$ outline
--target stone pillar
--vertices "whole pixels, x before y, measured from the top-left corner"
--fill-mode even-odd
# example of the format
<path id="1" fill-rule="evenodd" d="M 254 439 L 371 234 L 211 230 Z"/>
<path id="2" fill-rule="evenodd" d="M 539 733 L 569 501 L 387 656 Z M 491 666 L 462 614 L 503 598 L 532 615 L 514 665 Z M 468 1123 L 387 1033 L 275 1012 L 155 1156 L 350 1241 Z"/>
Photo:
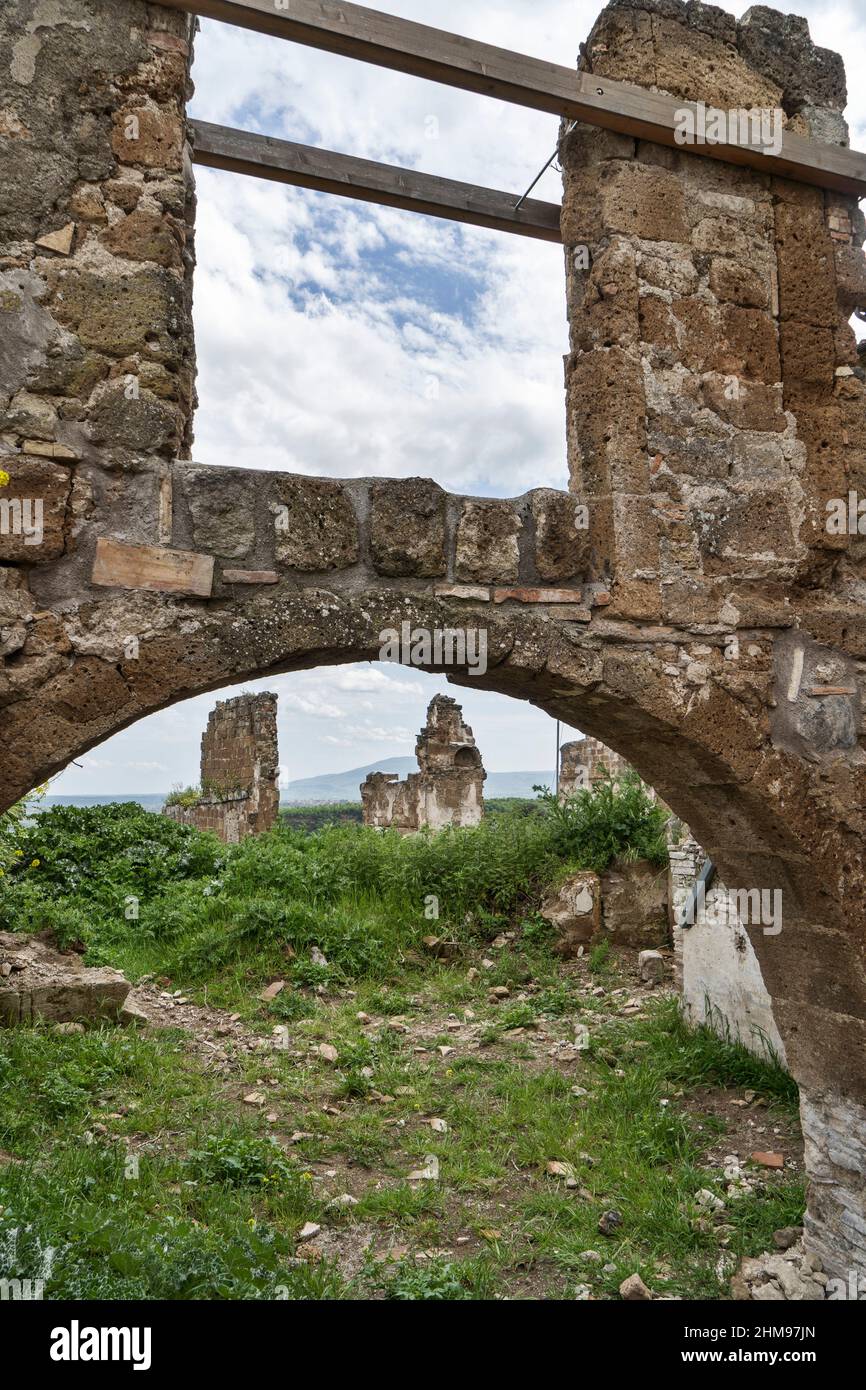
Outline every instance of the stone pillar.
<path id="1" fill-rule="evenodd" d="M 233 700 L 219 702 L 210 715 L 201 744 L 201 796 L 194 805 L 173 804 L 166 807 L 166 813 L 179 822 L 216 833 L 225 843 L 236 843 L 250 834 L 260 834 L 272 828 L 279 816 L 277 712 L 277 695 L 264 693 L 256 695 L 243 695 Z"/>
<path id="2" fill-rule="evenodd" d="M 0 416 L 0 656 L 16 658 L 0 675 L 0 703 L 5 704 L 67 667 L 72 650 L 61 622 L 49 610 L 58 591 L 87 590 L 99 528 L 115 537 L 170 543 L 172 461 L 189 456 L 194 400 L 194 355 L 191 310 L 193 252 L 194 187 L 185 125 L 193 18 L 140 0 L 65 0 L 58 6 L 35 0 L 7 0 L 0 9 Z M 118 701 L 116 664 L 131 655 L 123 645 L 129 627 L 97 652 L 108 660 L 96 701 Z M 59 590 L 55 579 L 58 560 L 68 567 Z"/>
<path id="3" fill-rule="evenodd" d="M 790 1064 L 801 1088 L 810 1180 L 808 1235 L 834 1275 L 866 1270 L 862 1143 L 866 1082 L 866 972 L 863 961 L 864 890 L 856 845 L 862 832 L 859 666 L 865 653 L 858 615 L 846 602 L 839 558 L 852 583 L 861 583 L 862 541 L 826 523 L 831 501 L 866 488 L 866 389 L 848 317 L 866 298 L 863 220 L 855 199 L 694 153 L 580 125 L 562 139 L 563 215 L 571 343 L 566 369 L 571 490 L 588 509 L 592 580 L 605 590 L 605 622 L 626 642 L 652 629 L 680 717 L 737 767 L 724 786 L 697 768 L 680 788 L 651 748 L 634 755 L 645 778 L 662 786 L 709 850 L 726 883 L 783 890 L 786 916 L 781 938 L 749 929 Z M 581 65 L 599 77 L 630 82 L 727 113 L 761 107 L 773 122 L 822 141 L 846 143 L 844 67 L 839 56 L 813 46 L 806 21 L 758 5 L 739 21 L 715 7 L 668 0 L 613 0 L 601 14 L 586 44 Z M 743 787 L 748 806 L 785 807 L 785 825 L 764 836 L 753 818 L 733 809 Z M 622 747 L 641 747 L 625 716 L 616 726 Z M 728 694 L 724 726 L 709 713 L 722 689 Z M 768 636 L 776 674 L 765 671 Z"/>

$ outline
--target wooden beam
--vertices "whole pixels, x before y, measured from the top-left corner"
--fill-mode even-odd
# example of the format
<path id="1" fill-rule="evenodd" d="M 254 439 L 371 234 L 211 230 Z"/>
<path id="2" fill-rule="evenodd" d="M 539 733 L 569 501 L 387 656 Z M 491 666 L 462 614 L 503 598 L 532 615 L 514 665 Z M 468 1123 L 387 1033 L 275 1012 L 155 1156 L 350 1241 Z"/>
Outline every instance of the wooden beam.
<path id="1" fill-rule="evenodd" d="M 521 105 L 669 146 L 676 146 L 677 113 L 695 104 L 468 39 L 340 0 L 254 0 L 160 0 L 166 6 Z M 866 155 L 834 145 L 823 144 L 786 132 L 780 153 L 774 154 L 757 143 L 694 144 L 685 147 L 688 151 L 862 197 L 866 195 Z"/>
<path id="2" fill-rule="evenodd" d="M 195 121 L 194 158 L 198 164 L 435 216 L 557 243 L 561 242 L 559 205 L 528 199 L 517 210 L 518 194 L 501 192 L 405 169 L 203 122 Z"/>

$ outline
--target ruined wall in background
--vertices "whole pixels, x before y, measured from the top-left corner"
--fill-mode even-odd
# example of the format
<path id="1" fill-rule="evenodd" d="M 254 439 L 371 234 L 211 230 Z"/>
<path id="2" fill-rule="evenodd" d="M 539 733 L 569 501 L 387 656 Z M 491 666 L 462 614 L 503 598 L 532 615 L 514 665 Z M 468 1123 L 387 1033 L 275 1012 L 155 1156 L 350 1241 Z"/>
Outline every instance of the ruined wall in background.
<path id="1" fill-rule="evenodd" d="M 483 786 L 486 776 L 471 728 L 462 720 L 462 707 L 450 697 L 437 694 L 428 707 L 426 723 L 416 741 L 416 755 L 420 771 L 400 783 L 396 774 L 371 773 L 360 787 L 365 824 L 377 828 L 392 828 L 412 834 L 425 827 L 437 830 L 450 826 L 470 826 L 479 824 L 483 815 Z"/>
<path id="2" fill-rule="evenodd" d="M 271 829 L 279 817 L 277 696 L 269 693 L 243 696 L 219 703 L 210 715 L 201 745 L 201 796 L 194 805 L 169 804 L 163 812 L 177 822 L 215 833 L 226 843 L 236 843 L 250 834 L 259 834 Z"/>
<path id="3" fill-rule="evenodd" d="M 561 745 L 560 750 L 560 767 L 559 790 L 560 798 L 564 799 L 583 789 L 590 789 L 607 776 L 615 778 L 625 773 L 629 768 L 628 762 L 599 740 L 591 737 Z"/>

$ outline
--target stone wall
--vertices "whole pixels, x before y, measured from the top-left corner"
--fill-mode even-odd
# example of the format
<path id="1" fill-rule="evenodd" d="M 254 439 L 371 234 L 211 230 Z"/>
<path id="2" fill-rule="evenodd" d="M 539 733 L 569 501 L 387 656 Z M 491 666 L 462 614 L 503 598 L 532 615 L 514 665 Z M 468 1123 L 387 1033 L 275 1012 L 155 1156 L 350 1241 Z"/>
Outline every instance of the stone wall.
<path id="1" fill-rule="evenodd" d="M 825 500 L 848 486 L 840 442 L 863 448 L 862 391 L 855 340 L 847 321 L 863 282 L 861 257 L 851 257 L 853 239 L 863 242 L 864 222 L 852 200 L 748 169 L 580 125 L 563 140 L 566 194 L 563 218 L 573 350 L 567 364 L 568 423 L 573 487 L 589 507 L 591 545 L 597 575 L 612 575 L 615 610 L 628 618 L 700 620 L 710 602 L 718 619 L 737 625 L 725 596 L 734 575 L 765 587 L 820 575 L 841 546 L 826 530 Z M 714 7 L 678 4 L 678 0 L 625 0 L 607 6 L 587 42 L 585 63 L 595 74 L 633 81 L 724 109 L 753 106 L 795 113 L 794 129 L 844 138 L 845 75 L 840 58 L 811 46 L 807 24 L 757 7 L 740 24 Z M 685 681 L 699 687 L 717 658 L 716 644 L 696 641 L 692 650 L 678 653 Z M 846 268 L 856 260 L 858 281 L 855 291 Z"/>
<path id="2" fill-rule="evenodd" d="M 173 804 L 166 807 L 164 813 L 180 823 L 217 834 L 225 843 L 236 843 L 250 834 L 259 834 L 271 829 L 279 817 L 277 695 L 264 693 L 256 695 L 244 695 L 229 701 L 219 702 L 210 716 L 201 744 L 201 796 L 194 805 Z"/>
<path id="3" fill-rule="evenodd" d="M 591 737 L 561 745 L 560 750 L 560 767 L 559 790 L 560 798 L 565 799 L 581 789 L 590 789 L 608 776 L 616 778 L 624 774 L 629 768 L 628 762 L 599 740 Z"/>
<path id="4" fill-rule="evenodd" d="M 437 830 L 450 826 L 470 826 L 479 824 L 483 815 L 483 786 L 486 776 L 471 728 L 462 720 L 462 708 L 451 697 L 436 695 L 428 707 L 426 724 L 418 736 L 415 749 L 420 771 L 400 783 L 396 774 L 372 773 L 361 786 L 364 824 L 380 829 L 393 828 L 405 833 L 413 833 L 425 827 Z"/>
<path id="5" fill-rule="evenodd" d="M 697 726 L 717 750 L 728 746 L 753 805 L 772 801 L 785 816 L 769 839 L 741 814 L 731 787 L 698 772 L 690 811 L 665 786 L 664 756 L 677 759 L 676 748 L 632 752 L 628 715 L 610 725 L 611 736 L 706 846 L 727 885 L 781 889 L 786 906 L 783 932 L 773 938 L 751 923 L 748 930 L 787 1056 L 801 1087 L 815 1178 L 809 1208 L 821 1207 L 823 1249 L 837 1269 L 866 1268 L 866 1224 L 862 1190 L 848 1175 L 853 1150 L 832 1117 L 866 1130 L 866 1000 L 861 927 L 839 934 L 832 899 L 844 894 L 848 919 L 866 916 L 866 886 L 853 858 L 864 823 L 826 839 L 817 826 L 826 809 L 839 818 L 864 765 L 861 691 L 866 641 L 857 608 L 864 558 L 860 529 L 827 524 L 837 501 L 863 492 L 866 475 L 865 379 L 849 317 L 866 299 L 862 246 L 866 225 L 854 198 L 702 156 L 696 147 L 671 149 L 580 124 L 561 141 L 565 191 L 563 214 L 571 342 L 566 368 L 568 438 L 573 491 L 589 509 L 591 579 L 609 583 L 609 660 L 617 665 L 625 641 L 645 644 L 632 669 L 633 689 L 663 670 L 680 719 Z M 619 79 L 720 109 L 766 107 L 799 133 L 845 144 L 845 75 L 840 57 L 812 45 L 806 21 L 758 6 L 738 20 L 711 6 L 668 0 L 614 0 L 597 19 L 581 62 L 598 80 Z M 848 1057 L 836 1044 L 848 1035 Z"/>
<path id="6" fill-rule="evenodd" d="M 5 5 L 0 16 L 0 49 L 9 59 L 0 64 L 0 179 L 4 191 L 0 216 L 0 464 L 12 478 L 0 497 L 41 506 L 43 534 L 39 540 L 11 524 L 0 526 L 0 562 L 39 567 L 72 553 L 82 544 L 85 522 L 98 504 L 153 505 L 153 540 L 159 539 L 159 493 L 162 475 L 175 458 L 189 455 L 195 367 L 191 322 L 194 192 L 184 119 L 193 21 L 190 17 L 134 0 L 115 0 L 109 22 L 101 0 L 65 0 L 61 7 L 30 2 Z M 45 653 L 57 647 L 57 635 L 48 624 L 36 637 Z M 20 573 L 3 586 L 21 594 Z M 7 639 L 0 651 L 20 650 Z"/>
<path id="7" fill-rule="evenodd" d="M 0 411 L 0 468 L 10 476 L 0 509 L 0 706 L 3 716 L 0 809 L 133 721 L 191 695 L 320 664 L 383 659 L 383 631 L 485 633 L 486 669 L 422 649 L 416 665 L 462 683 L 522 699 L 614 746 L 692 830 L 729 884 L 784 893 L 784 931 L 773 939 L 749 928 L 791 1069 L 801 1087 L 811 1175 L 809 1239 L 832 1251 L 828 1271 L 866 1270 L 866 1200 L 852 1136 L 866 1131 L 866 894 L 861 852 L 866 833 L 866 607 L 866 554 L 860 529 L 827 527 L 827 506 L 866 490 L 865 384 L 848 318 L 866 299 L 864 225 L 855 198 L 586 126 L 562 143 L 571 350 L 566 367 L 572 496 L 537 489 L 516 500 L 448 496 L 430 480 L 344 482 L 187 463 L 192 389 L 190 220 L 193 206 L 184 121 L 189 20 L 141 0 L 6 0 L 0 14 Z M 811 46 L 806 22 L 757 6 L 739 22 L 712 6 L 675 0 L 622 0 L 603 11 L 584 55 L 602 87 L 607 76 L 719 106 L 779 105 L 794 128 L 823 140 L 843 140 L 844 75 L 839 57 Z"/>

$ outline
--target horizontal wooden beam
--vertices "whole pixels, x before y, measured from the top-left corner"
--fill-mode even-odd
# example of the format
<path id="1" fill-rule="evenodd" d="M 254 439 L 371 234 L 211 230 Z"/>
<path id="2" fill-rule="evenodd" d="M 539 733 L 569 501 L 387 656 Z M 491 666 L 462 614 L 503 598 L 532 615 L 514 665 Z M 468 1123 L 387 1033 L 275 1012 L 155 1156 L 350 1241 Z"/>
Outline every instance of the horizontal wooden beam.
<path id="1" fill-rule="evenodd" d="M 469 39 L 339 0 L 160 0 L 163 5 L 506 101 L 670 146 L 676 146 L 677 114 L 692 105 L 666 96 Z M 775 154 L 756 142 L 687 145 L 688 151 L 839 191 L 866 197 L 866 155 L 837 146 L 823 144 L 785 132 L 780 152 Z"/>
<path id="2" fill-rule="evenodd" d="M 553 242 L 560 242 L 560 205 L 528 199 L 517 209 L 518 195 L 492 190 L 431 175 L 196 120 L 194 124 L 194 157 L 197 164 L 265 178 L 298 186 Z"/>

